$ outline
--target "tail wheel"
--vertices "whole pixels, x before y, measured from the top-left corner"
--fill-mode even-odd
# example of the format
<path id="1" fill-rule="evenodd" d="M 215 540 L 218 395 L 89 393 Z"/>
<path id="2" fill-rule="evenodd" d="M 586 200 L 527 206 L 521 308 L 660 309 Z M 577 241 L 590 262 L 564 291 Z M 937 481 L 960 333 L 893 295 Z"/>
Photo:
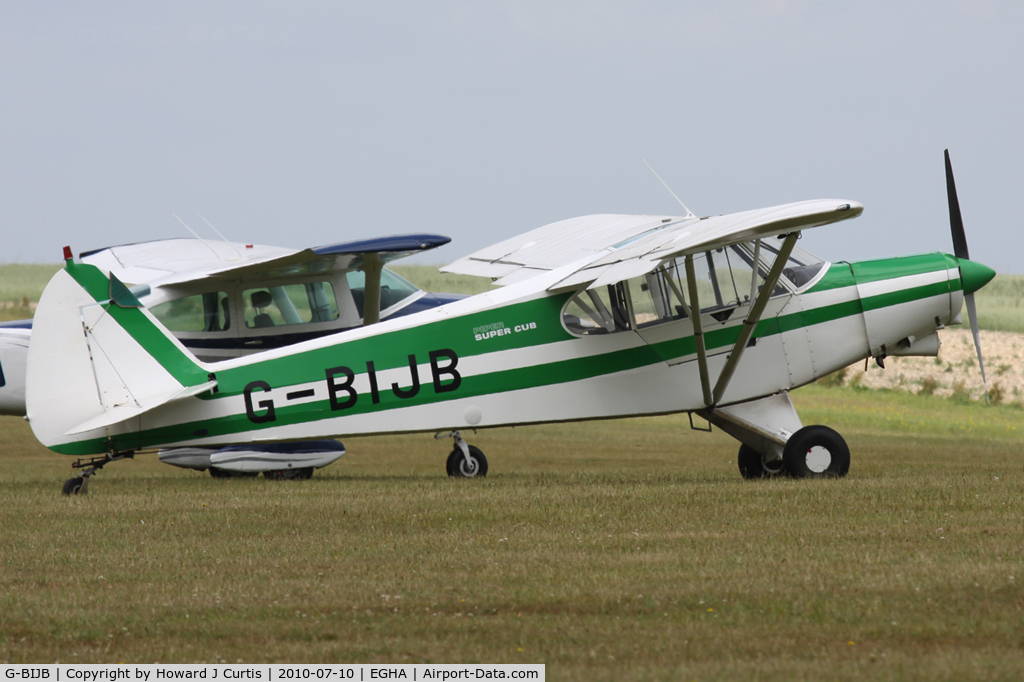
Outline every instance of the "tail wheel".
<path id="1" fill-rule="evenodd" d="M 456 447 L 448 457 L 446 465 L 446 469 L 449 477 L 485 477 L 488 470 L 488 464 L 486 458 L 481 450 L 474 446 L 468 445 L 469 456 L 468 460 L 460 447 Z"/>
<path id="2" fill-rule="evenodd" d="M 819 478 L 842 477 L 847 474 L 850 464 L 850 452 L 845 440 L 834 429 L 821 425 L 812 425 L 801 428 L 790 437 L 784 449 L 783 458 L 786 471 L 795 478 Z"/>
<path id="3" fill-rule="evenodd" d="M 67 496 L 80 494 L 85 479 L 81 477 L 75 477 L 67 480 L 64 484 L 62 490 L 62 494 Z"/>
<path id="4" fill-rule="evenodd" d="M 782 473 L 783 469 L 782 461 L 778 460 L 768 463 L 760 452 L 744 444 L 739 448 L 738 459 L 738 466 L 743 479 L 758 479 L 771 477 Z"/>

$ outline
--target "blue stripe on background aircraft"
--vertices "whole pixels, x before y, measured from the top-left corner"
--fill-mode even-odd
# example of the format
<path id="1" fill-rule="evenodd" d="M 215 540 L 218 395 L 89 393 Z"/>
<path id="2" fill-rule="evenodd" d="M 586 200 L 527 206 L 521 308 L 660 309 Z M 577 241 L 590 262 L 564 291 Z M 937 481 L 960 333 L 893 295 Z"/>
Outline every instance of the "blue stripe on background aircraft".
<path id="1" fill-rule="evenodd" d="M 557 222 L 484 249 L 446 266 L 443 271 L 489 277 L 495 289 L 459 300 L 421 292 L 383 268 L 387 261 L 447 243 L 445 236 L 413 235 L 299 251 L 197 240 L 168 240 L 65 255 L 66 267 L 54 276 L 40 300 L 28 345 L 24 389 L 28 419 L 37 438 L 56 452 L 76 456 L 79 475 L 64 483 L 65 494 L 81 493 L 101 466 L 142 452 L 158 451 L 163 461 L 220 475 L 264 473 L 272 478 L 304 478 L 342 456 L 344 449 L 334 436 L 430 431 L 455 439 L 446 467 L 449 476 L 486 476 L 487 458 L 460 436 L 464 429 L 681 412 L 695 413 L 740 441 L 738 468 L 746 478 L 844 476 L 850 465 L 849 447 L 838 433 L 822 425 L 803 425 L 789 398 L 789 391 L 859 360 L 897 355 L 936 355 L 939 329 L 958 322 L 965 300 L 981 362 L 973 293 L 995 276 L 991 269 L 970 260 L 947 152 L 946 172 L 954 255 L 940 253 L 853 263 L 826 263 L 795 246 L 802 231 L 859 216 L 864 207 L 854 201 L 825 199 L 719 216 L 595 215 Z"/>

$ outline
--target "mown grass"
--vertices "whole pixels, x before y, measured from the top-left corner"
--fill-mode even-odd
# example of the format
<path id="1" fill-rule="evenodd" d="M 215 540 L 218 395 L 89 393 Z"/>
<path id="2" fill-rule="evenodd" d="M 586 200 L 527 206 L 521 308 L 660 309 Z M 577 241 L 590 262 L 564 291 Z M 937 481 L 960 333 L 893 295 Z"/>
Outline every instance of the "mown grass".
<path id="1" fill-rule="evenodd" d="M 448 480 L 442 470 L 449 445 L 424 435 L 345 439 L 351 453 L 307 482 L 223 481 L 161 465 L 151 456 L 112 465 L 93 480 L 88 497 L 62 498 L 58 491 L 70 461 L 40 448 L 21 419 L 0 420 L 0 661 L 544 662 L 552 680 L 684 679 L 1018 679 L 1024 675 L 1024 507 L 1019 409 L 953 405 L 937 398 L 811 386 L 793 394 L 805 423 L 828 423 L 848 437 L 855 460 L 848 478 L 834 481 L 741 481 L 735 468 L 735 442 L 723 435 L 691 432 L 685 416 L 485 430 L 469 439 L 489 455 L 492 473 L 486 480 Z"/>

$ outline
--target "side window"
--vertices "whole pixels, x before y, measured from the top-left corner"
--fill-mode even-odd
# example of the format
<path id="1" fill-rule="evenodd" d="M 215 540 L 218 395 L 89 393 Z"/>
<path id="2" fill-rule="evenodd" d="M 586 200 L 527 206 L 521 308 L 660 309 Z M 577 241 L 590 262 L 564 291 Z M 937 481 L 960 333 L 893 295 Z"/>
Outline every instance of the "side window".
<path id="1" fill-rule="evenodd" d="M 230 328 L 230 316 L 228 298 L 224 292 L 210 292 L 176 299 L 154 306 L 150 310 L 163 326 L 173 332 L 215 332 L 224 331 Z"/>
<path id="2" fill-rule="evenodd" d="M 735 245 L 698 254 L 693 257 L 695 284 L 702 313 L 709 314 L 720 322 L 728 320 L 739 306 L 750 303 L 753 258 Z M 681 257 L 669 262 L 643 277 L 630 280 L 629 285 L 636 325 L 642 328 L 689 316 L 689 285 L 686 277 L 685 258 Z"/>
<path id="3" fill-rule="evenodd" d="M 689 286 L 686 275 L 685 258 L 680 257 L 665 263 L 646 275 L 595 290 L 584 290 L 570 300 L 563 312 L 563 322 L 567 330 L 576 335 L 612 333 L 632 328 L 640 329 L 688 317 L 690 313 Z M 736 244 L 693 255 L 694 283 L 700 304 L 700 311 L 723 323 L 730 319 L 739 307 L 752 305 L 778 253 L 777 247 L 763 239 L 759 251 L 753 243 Z M 798 288 L 810 281 L 822 269 L 823 261 L 795 248 L 782 274 Z M 784 295 L 787 290 L 777 283 L 771 296 Z M 758 277 L 754 282 L 754 252 L 758 254 Z"/>
<path id="4" fill-rule="evenodd" d="M 752 259 L 743 258 L 734 246 L 706 252 L 694 257 L 694 267 L 702 313 L 709 313 L 720 321 L 724 321 L 730 317 L 735 308 L 750 301 L 750 288 L 752 276 Z M 677 261 L 679 267 L 685 266 Z"/>
<path id="5" fill-rule="evenodd" d="M 581 335 L 614 333 L 627 330 L 631 328 L 626 286 L 622 281 L 618 283 L 592 290 L 584 290 L 570 300 L 563 312 L 563 322 L 568 331 L 574 334 Z"/>
<path id="6" fill-rule="evenodd" d="M 684 291 L 686 285 L 682 261 L 678 262 L 678 269 L 676 262 L 668 263 L 652 272 L 628 282 L 636 327 L 640 329 L 676 319 L 687 318 L 688 312 Z"/>
<path id="7" fill-rule="evenodd" d="M 339 313 L 334 291 L 329 282 L 322 281 L 300 284 L 293 284 L 273 286 L 245 290 L 242 295 L 246 328 L 265 328 L 301 324 L 332 321 L 338 319 Z"/>

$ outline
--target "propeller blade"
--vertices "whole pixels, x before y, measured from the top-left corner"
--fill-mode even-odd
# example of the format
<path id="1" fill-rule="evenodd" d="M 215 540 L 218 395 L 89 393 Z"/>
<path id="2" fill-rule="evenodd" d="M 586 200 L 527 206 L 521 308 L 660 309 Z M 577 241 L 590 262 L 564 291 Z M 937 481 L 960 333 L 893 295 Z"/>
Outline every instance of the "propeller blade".
<path id="1" fill-rule="evenodd" d="M 969 253 L 953 175 L 948 149 L 944 151 L 945 162 L 946 180 L 951 232 L 954 249 L 954 255 L 958 258 L 969 259 Z"/>
<path id="2" fill-rule="evenodd" d="M 976 349 L 986 397 L 986 403 L 990 404 L 989 396 L 985 374 L 980 343 L 979 329 L 975 304 L 974 293 L 968 293 L 964 297 L 968 313 L 969 320 Z"/>

